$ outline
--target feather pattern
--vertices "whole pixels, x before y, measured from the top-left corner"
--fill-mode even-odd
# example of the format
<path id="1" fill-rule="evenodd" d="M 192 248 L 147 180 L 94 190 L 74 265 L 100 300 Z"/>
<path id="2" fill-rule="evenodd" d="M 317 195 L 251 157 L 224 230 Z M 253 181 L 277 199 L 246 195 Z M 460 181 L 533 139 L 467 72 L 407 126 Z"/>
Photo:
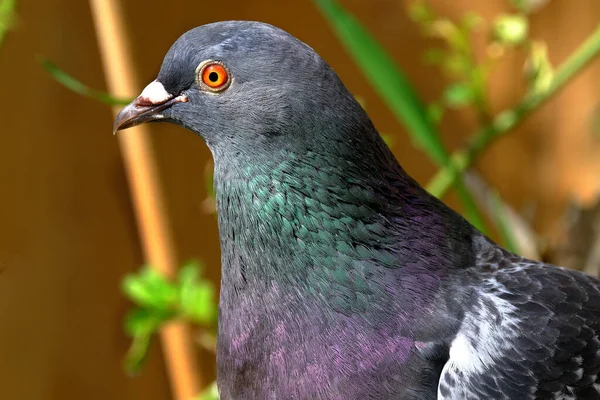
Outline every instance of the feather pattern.
<path id="1" fill-rule="evenodd" d="M 600 399 L 600 284 L 599 280 L 583 273 L 523 259 L 482 238 L 477 247 L 477 260 L 472 272 L 477 299 L 466 315 L 456 336 L 450 344 L 449 357 L 441 375 L 438 391 L 438 399 Z"/>

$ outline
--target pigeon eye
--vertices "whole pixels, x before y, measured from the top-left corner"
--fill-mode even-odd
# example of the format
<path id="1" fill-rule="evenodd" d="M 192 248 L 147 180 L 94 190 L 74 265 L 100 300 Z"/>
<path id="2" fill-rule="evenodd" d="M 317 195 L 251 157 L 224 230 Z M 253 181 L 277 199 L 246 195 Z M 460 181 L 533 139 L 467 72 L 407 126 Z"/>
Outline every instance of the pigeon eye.
<path id="1" fill-rule="evenodd" d="M 230 81 L 228 72 L 226 68 L 222 65 L 218 63 L 212 62 L 201 66 L 199 76 L 202 82 L 209 90 L 213 91 L 221 91 L 227 88 Z"/>

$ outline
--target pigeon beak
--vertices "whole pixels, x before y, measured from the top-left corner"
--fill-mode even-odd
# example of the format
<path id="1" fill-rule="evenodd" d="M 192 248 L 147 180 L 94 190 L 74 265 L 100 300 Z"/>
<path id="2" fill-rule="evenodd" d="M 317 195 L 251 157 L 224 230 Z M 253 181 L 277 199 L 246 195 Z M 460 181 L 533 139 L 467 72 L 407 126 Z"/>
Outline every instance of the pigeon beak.
<path id="1" fill-rule="evenodd" d="M 183 95 L 175 96 L 167 92 L 159 81 L 152 81 L 143 91 L 138 97 L 119 112 L 114 122 L 113 129 L 113 134 L 120 130 L 123 130 L 147 122 L 159 120 L 165 117 L 160 113 L 174 104 L 188 101 L 187 96 Z"/>

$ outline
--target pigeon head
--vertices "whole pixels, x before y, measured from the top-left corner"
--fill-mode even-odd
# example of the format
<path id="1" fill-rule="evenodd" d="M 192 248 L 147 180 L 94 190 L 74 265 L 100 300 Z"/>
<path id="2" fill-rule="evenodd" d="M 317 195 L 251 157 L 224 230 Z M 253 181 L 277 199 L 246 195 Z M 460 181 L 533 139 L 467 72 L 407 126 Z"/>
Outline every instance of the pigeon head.
<path id="1" fill-rule="evenodd" d="M 123 109 L 116 119 L 114 126 L 115 131 L 150 121 L 166 121 L 180 125 L 202 136 L 213 153 L 261 151 L 272 153 L 274 149 L 294 147 L 298 150 L 305 151 L 331 139 L 343 142 L 356 132 L 356 127 L 370 122 L 367 116 L 330 67 L 308 46 L 282 30 L 264 23 L 243 21 L 229 21 L 209 24 L 192 29 L 181 36 L 167 52 L 157 78 L 146 87 L 137 99 Z"/>

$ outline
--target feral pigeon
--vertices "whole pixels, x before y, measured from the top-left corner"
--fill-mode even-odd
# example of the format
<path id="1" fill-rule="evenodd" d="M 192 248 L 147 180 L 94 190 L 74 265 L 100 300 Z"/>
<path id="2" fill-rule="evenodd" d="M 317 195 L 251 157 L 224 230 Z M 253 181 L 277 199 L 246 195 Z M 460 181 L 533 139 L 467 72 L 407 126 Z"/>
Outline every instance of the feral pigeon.
<path id="1" fill-rule="evenodd" d="M 222 284 L 219 311 L 217 362 L 219 393 L 224 400 L 302 399 L 600 399 L 600 280 L 582 273 L 525 259 L 498 246 L 425 190 L 403 170 L 360 105 L 331 68 L 312 48 L 278 28 L 259 22 L 229 21 L 200 26 L 182 35 L 168 51 L 156 79 L 116 117 L 114 131 L 150 121 L 169 121 L 199 134 L 212 152 L 222 258 Z"/>

